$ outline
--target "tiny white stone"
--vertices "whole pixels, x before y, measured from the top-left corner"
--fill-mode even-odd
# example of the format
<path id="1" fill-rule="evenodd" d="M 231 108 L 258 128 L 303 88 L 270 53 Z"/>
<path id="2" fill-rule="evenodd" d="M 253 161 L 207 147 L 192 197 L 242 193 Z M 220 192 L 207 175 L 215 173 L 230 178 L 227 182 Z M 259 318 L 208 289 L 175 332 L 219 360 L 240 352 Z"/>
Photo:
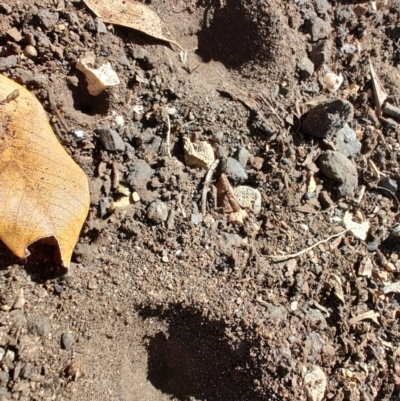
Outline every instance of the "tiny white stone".
<path id="1" fill-rule="evenodd" d="M 121 116 L 119 115 L 115 117 L 115 121 L 118 127 L 120 127 L 124 126 L 124 120 L 123 116 Z"/>

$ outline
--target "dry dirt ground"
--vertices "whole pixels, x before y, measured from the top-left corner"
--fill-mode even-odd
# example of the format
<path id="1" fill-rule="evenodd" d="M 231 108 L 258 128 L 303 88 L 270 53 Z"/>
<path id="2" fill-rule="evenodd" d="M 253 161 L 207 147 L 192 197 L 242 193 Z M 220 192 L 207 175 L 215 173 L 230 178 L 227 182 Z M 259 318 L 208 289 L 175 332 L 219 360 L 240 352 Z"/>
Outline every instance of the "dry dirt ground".
<path id="1" fill-rule="evenodd" d="M 90 181 L 92 205 L 67 274 L 56 265 L 54 248 L 39 244 L 32 247 L 32 256 L 21 262 L 2 245 L 0 249 L 0 400 L 96 400 L 100 401 L 167 400 L 247 401 L 254 400 L 313 400 L 310 391 L 318 385 L 306 382 L 307 373 L 319 366 L 327 377 L 325 400 L 398 400 L 400 379 L 399 285 L 388 286 L 399 281 L 400 267 L 396 238 L 386 241 L 399 221 L 396 187 L 390 192 L 380 189 L 379 180 L 386 175 L 396 183 L 400 178 L 398 166 L 400 154 L 398 121 L 376 118 L 369 62 L 370 57 L 393 105 L 400 101 L 399 77 L 400 0 L 378 1 L 376 12 L 368 2 L 316 0 L 152 0 L 144 2 L 162 17 L 172 34 L 189 53 L 184 65 L 176 48 L 126 28 L 102 24 L 81 0 L 3 0 L 0 5 L 0 72 L 26 86 L 40 100 L 67 151 L 84 170 Z M 350 124 L 363 148 L 353 158 L 358 172 L 358 190 L 343 196 L 336 183 L 317 169 L 317 157 L 333 144 L 306 134 L 301 127 L 302 115 L 323 99 L 348 99 L 356 109 Z M 183 138 L 211 143 L 222 159 L 241 157 L 247 177 L 242 184 L 259 190 L 263 200 L 260 214 L 249 212 L 242 225 L 230 224 L 210 189 L 206 212 L 202 213 L 202 190 L 207 169 L 188 166 L 184 158 Z M 84 75 L 74 67 L 78 57 L 93 50 L 100 65 L 108 60 L 119 76 L 122 84 L 95 97 L 88 95 Z M 332 239 L 295 258 L 276 262 L 269 256 L 297 252 L 344 230 L 339 217 L 347 210 L 371 223 L 366 241 L 348 233 Z M 139 193 L 140 201 L 109 214 L 106 206 L 117 198 L 115 179 Z M 125 150 L 107 151 L 99 139 L 99 129 L 114 129 L 123 140 Z M 335 95 L 327 91 L 323 84 L 326 66 L 345 80 Z M 162 219 L 149 219 L 148 206 L 158 199 L 162 204 Z M 67 133 L 48 99 L 48 88 L 54 91 L 56 106 L 71 131 Z M 176 109 L 171 118 L 171 159 L 168 155 L 166 108 Z M 259 110 L 254 105 L 255 97 L 266 99 Z M 373 319 L 354 319 L 371 310 Z M 373 268 L 363 276 L 363 267 L 369 260 Z M 307 188 L 313 172 L 317 188 Z M 33 46 L 37 54 L 27 54 L 27 45 Z M 222 171 L 216 171 L 211 181 L 214 185 Z M 85 131 L 83 141 L 72 130 Z M 26 304 L 14 304 L 22 295 Z M 311 64 L 299 65 L 306 56 Z"/>

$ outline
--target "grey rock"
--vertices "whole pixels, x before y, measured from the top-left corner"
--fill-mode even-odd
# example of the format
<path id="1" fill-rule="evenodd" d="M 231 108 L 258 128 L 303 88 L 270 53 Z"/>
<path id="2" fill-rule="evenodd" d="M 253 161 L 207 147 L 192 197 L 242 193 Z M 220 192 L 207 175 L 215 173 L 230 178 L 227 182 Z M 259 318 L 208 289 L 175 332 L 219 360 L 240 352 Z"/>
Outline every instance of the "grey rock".
<path id="1" fill-rule="evenodd" d="M 311 77 L 314 72 L 314 65 L 312 61 L 307 57 L 304 57 L 298 62 L 297 67 L 299 71 L 300 78 L 304 80 L 309 78 L 310 77 Z"/>
<path id="2" fill-rule="evenodd" d="M 191 214 L 191 223 L 195 225 L 202 223 L 203 219 L 203 217 L 201 213 L 195 213 Z"/>
<path id="3" fill-rule="evenodd" d="M 251 155 L 246 148 L 242 147 L 241 147 L 238 149 L 237 158 L 240 164 L 243 168 L 245 168 L 251 156 Z"/>
<path id="4" fill-rule="evenodd" d="M 313 0 L 314 8 L 318 15 L 322 16 L 326 16 L 331 7 L 331 6 L 328 1 L 329 0 Z"/>
<path id="5" fill-rule="evenodd" d="M 14 55 L 10 55 L 12 56 L 4 57 L 0 57 L 0 71 L 5 71 L 17 65 L 18 60 L 16 56 Z"/>
<path id="6" fill-rule="evenodd" d="M 86 22 L 84 26 L 84 28 L 88 30 L 88 31 L 95 32 L 97 30 L 96 26 L 97 26 L 94 20 L 90 17 Z"/>
<path id="7" fill-rule="evenodd" d="M 282 306 L 275 306 L 271 304 L 267 307 L 267 311 L 269 319 L 273 321 L 286 321 L 288 314 L 287 310 Z"/>
<path id="8" fill-rule="evenodd" d="M 124 151 L 125 149 L 125 143 L 116 131 L 112 129 L 96 129 L 95 131 L 99 136 L 99 138 L 103 145 L 106 150 L 111 151 Z"/>
<path id="9" fill-rule="evenodd" d="M 379 246 L 379 242 L 375 241 L 371 241 L 366 244 L 367 249 L 369 252 L 373 252 L 377 250 Z"/>
<path id="10" fill-rule="evenodd" d="M 235 184 L 243 183 L 248 177 L 244 169 L 240 163 L 235 159 L 231 157 L 227 158 L 226 170 L 226 174 L 231 181 Z"/>
<path id="11" fill-rule="evenodd" d="M 326 344 L 324 340 L 319 333 L 312 331 L 308 336 L 306 340 L 306 345 L 309 349 L 310 351 L 309 352 L 308 359 L 310 362 L 314 362 L 320 354 L 322 351 L 325 344 Z"/>
<path id="12" fill-rule="evenodd" d="M 141 60 L 145 59 L 147 56 L 147 51 L 144 49 L 140 47 L 135 47 L 130 49 L 130 53 L 133 58 Z"/>
<path id="13" fill-rule="evenodd" d="M 74 342 L 74 338 L 73 334 L 69 331 L 67 331 L 63 333 L 61 337 L 61 341 L 62 347 L 66 350 L 72 349 L 71 348 Z"/>
<path id="14" fill-rule="evenodd" d="M 385 196 L 389 198 L 392 198 L 394 193 L 397 191 L 398 187 L 397 181 L 389 177 L 384 177 L 379 181 L 378 185 L 381 193 Z"/>
<path id="15" fill-rule="evenodd" d="M 319 43 L 313 47 L 309 55 L 310 58 L 316 68 L 318 68 L 323 64 L 329 63 L 331 59 L 332 55 L 332 42 L 329 40 L 327 40 L 320 43 Z"/>
<path id="16" fill-rule="evenodd" d="M 345 124 L 353 119 L 353 107 L 351 103 L 345 100 L 338 99 L 334 99 L 319 104 L 308 112 L 302 124 L 302 130 L 307 134 L 320 138 L 326 138 L 335 134 L 345 126 Z"/>
<path id="17" fill-rule="evenodd" d="M 308 33 L 310 33 L 312 42 L 316 42 L 323 39 L 326 39 L 331 32 L 332 32 L 332 28 L 329 22 L 327 22 L 318 17 L 314 16 L 312 16 L 306 23 L 306 29 Z"/>
<path id="18" fill-rule="evenodd" d="M 12 75 L 15 81 L 21 84 L 31 88 L 40 89 L 48 87 L 48 78 L 44 75 L 20 68 L 16 68 Z"/>
<path id="19" fill-rule="evenodd" d="M 152 152 L 157 154 L 160 150 L 162 145 L 162 138 L 158 136 L 155 136 L 149 144 L 148 142 L 145 146 L 145 153 L 149 153 Z"/>
<path id="20" fill-rule="evenodd" d="M 334 203 L 329 194 L 327 191 L 321 191 L 319 195 L 318 199 L 321 205 L 322 209 L 327 209 L 333 206 L 334 204 Z"/>
<path id="21" fill-rule="evenodd" d="M 235 250 L 235 249 L 243 244 L 243 238 L 238 235 L 238 234 L 222 232 L 218 237 L 218 246 L 221 253 L 230 257 Z"/>
<path id="22" fill-rule="evenodd" d="M 355 18 L 354 12 L 353 11 L 352 6 L 348 5 L 338 5 L 338 6 L 335 11 L 335 21 L 339 24 L 344 24 L 349 22 L 353 19 Z"/>
<path id="23" fill-rule="evenodd" d="M 40 316 L 36 318 L 32 318 L 29 322 L 29 328 L 32 333 L 38 336 L 45 336 L 49 334 L 51 330 L 51 324 L 49 319 L 45 316 Z"/>
<path id="24" fill-rule="evenodd" d="M 317 309 L 306 307 L 304 311 L 305 315 L 310 327 L 314 328 L 315 327 L 319 328 L 321 330 L 325 330 L 327 327 L 327 323 L 321 311 Z"/>
<path id="25" fill-rule="evenodd" d="M 72 11 L 67 13 L 67 21 L 68 21 L 70 25 L 75 26 L 73 25 L 79 26 L 79 22 L 80 22 L 78 17 L 76 13 Z"/>
<path id="26" fill-rule="evenodd" d="M 167 220 L 168 216 L 168 207 L 166 203 L 157 200 L 157 201 L 151 203 L 148 208 L 147 213 L 147 217 L 155 223 L 159 224 L 160 223 Z"/>
<path id="27" fill-rule="evenodd" d="M 59 20 L 59 16 L 58 12 L 53 12 L 48 9 L 44 8 L 38 11 L 37 16 L 40 22 L 44 27 L 46 30 L 50 30 L 58 21 Z"/>
<path id="28" fill-rule="evenodd" d="M 100 214 L 101 218 L 103 218 L 107 215 L 109 206 L 110 206 L 110 201 L 108 197 L 105 197 L 100 200 Z"/>
<path id="29" fill-rule="evenodd" d="M 357 187 L 358 183 L 358 177 L 356 165 L 344 155 L 338 152 L 328 150 L 319 157 L 318 162 L 318 166 L 323 174 L 334 181 L 341 183 L 339 191 L 342 196 L 349 195 L 353 193 Z"/>
<path id="30" fill-rule="evenodd" d="M 360 152 L 362 145 L 357 139 L 356 134 L 346 123 L 343 128 L 339 130 L 335 137 L 335 144 L 337 151 L 348 157 L 356 154 Z"/>
<path id="31" fill-rule="evenodd" d="M 116 60 L 118 64 L 120 64 L 122 66 L 129 66 L 130 64 L 129 60 L 125 54 L 122 55 Z"/>
<path id="32" fill-rule="evenodd" d="M 128 177 L 128 181 L 132 188 L 138 192 L 141 197 L 142 197 L 141 189 L 142 190 L 146 189 L 147 185 L 155 171 L 143 160 L 139 159 L 133 161 L 130 169 L 131 171 Z"/>
<path id="33" fill-rule="evenodd" d="M 33 364 L 31 363 L 27 363 L 22 367 L 21 372 L 21 377 L 24 379 L 30 379 L 32 376 L 35 370 L 35 368 Z"/>
<path id="34" fill-rule="evenodd" d="M 106 34 L 107 32 L 107 28 L 106 26 L 100 18 L 96 18 L 95 21 L 96 28 L 98 33 L 101 34 Z"/>

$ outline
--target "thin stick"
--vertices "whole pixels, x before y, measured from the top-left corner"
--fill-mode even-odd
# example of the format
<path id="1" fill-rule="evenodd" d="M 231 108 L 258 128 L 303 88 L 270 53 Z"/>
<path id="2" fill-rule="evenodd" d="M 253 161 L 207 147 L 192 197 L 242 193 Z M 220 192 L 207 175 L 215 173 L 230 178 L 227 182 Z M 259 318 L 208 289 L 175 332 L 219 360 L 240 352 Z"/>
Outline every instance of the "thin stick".
<path id="1" fill-rule="evenodd" d="M 346 229 L 337 234 L 335 234 L 329 237 L 314 244 L 313 245 L 298 252 L 293 254 L 283 255 L 271 255 L 268 257 L 274 259 L 277 261 L 282 261 L 294 258 L 308 252 L 314 248 L 320 245 L 329 241 L 334 238 L 338 237 L 347 232 L 351 230 L 347 229 Z"/>
<path id="2" fill-rule="evenodd" d="M 206 200 L 208 189 L 209 189 L 212 176 L 219 163 L 219 159 L 216 159 L 212 164 L 209 169 L 206 175 L 203 188 L 202 197 L 202 206 L 201 204 L 202 214 L 205 215 L 206 214 L 206 210 L 207 204 Z"/>
<path id="3" fill-rule="evenodd" d="M 179 192 L 177 197 L 178 203 L 179 206 L 182 214 L 185 219 L 187 217 L 186 213 L 182 204 L 182 199 L 181 201 L 182 196 L 181 192 Z"/>
<path id="4" fill-rule="evenodd" d="M 166 115 L 167 117 L 167 124 L 168 128 L 167 133 L 167 152 L 170 159 L 172 158 L 171 154 L 170 145 L 170 139 L 171 127 L 170 118 L 168 113 L 168 111 Z"/>
<path id="5" fill-rule="evenodd" d="M 48 100 L 51 107 L 51 108 L 56 115 L 60 123 L 63 127 L 67 134 L 69 134 L 70 130 L 67 124 L 61 115 L 56 106 L 53 89 L 49 88 L 48 91 Z"/>

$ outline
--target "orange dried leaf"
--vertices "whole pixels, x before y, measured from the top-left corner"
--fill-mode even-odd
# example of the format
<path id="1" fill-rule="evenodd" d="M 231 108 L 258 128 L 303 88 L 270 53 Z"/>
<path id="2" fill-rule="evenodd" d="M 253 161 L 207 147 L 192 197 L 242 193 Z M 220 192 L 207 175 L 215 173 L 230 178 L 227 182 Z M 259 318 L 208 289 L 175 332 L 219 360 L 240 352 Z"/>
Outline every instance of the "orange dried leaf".
<path id="1" fill-rule="evenodd" d="M 81 229 L 88 213 L 90 200 L 87 177 L 80 167 L 73 161 L 58 141 L 49 124 L 47 116 L 39 101 L 26 89 L 0 74 L 0 238 L 15 255 L 22 258 L 29 256 L 28 246 L 40 239 L 52 237 L 57 241 L 63 265 L 68 267 Z M 11 92 L 19 95 L 10 97 Z"/>
<path id="2" fill-rule="evenodd" d="M 184 49 L 173 39 L 169 35 L 169 33 L 165 25 L 157 14 L 145 5 L 131 0 L 83 0 L 86 4 L 103 22 L 112 24 L 119 25 L 138 30 L 148 35 L 164 41 L 167 41 L 174 44 L 182 50 Z"/>

